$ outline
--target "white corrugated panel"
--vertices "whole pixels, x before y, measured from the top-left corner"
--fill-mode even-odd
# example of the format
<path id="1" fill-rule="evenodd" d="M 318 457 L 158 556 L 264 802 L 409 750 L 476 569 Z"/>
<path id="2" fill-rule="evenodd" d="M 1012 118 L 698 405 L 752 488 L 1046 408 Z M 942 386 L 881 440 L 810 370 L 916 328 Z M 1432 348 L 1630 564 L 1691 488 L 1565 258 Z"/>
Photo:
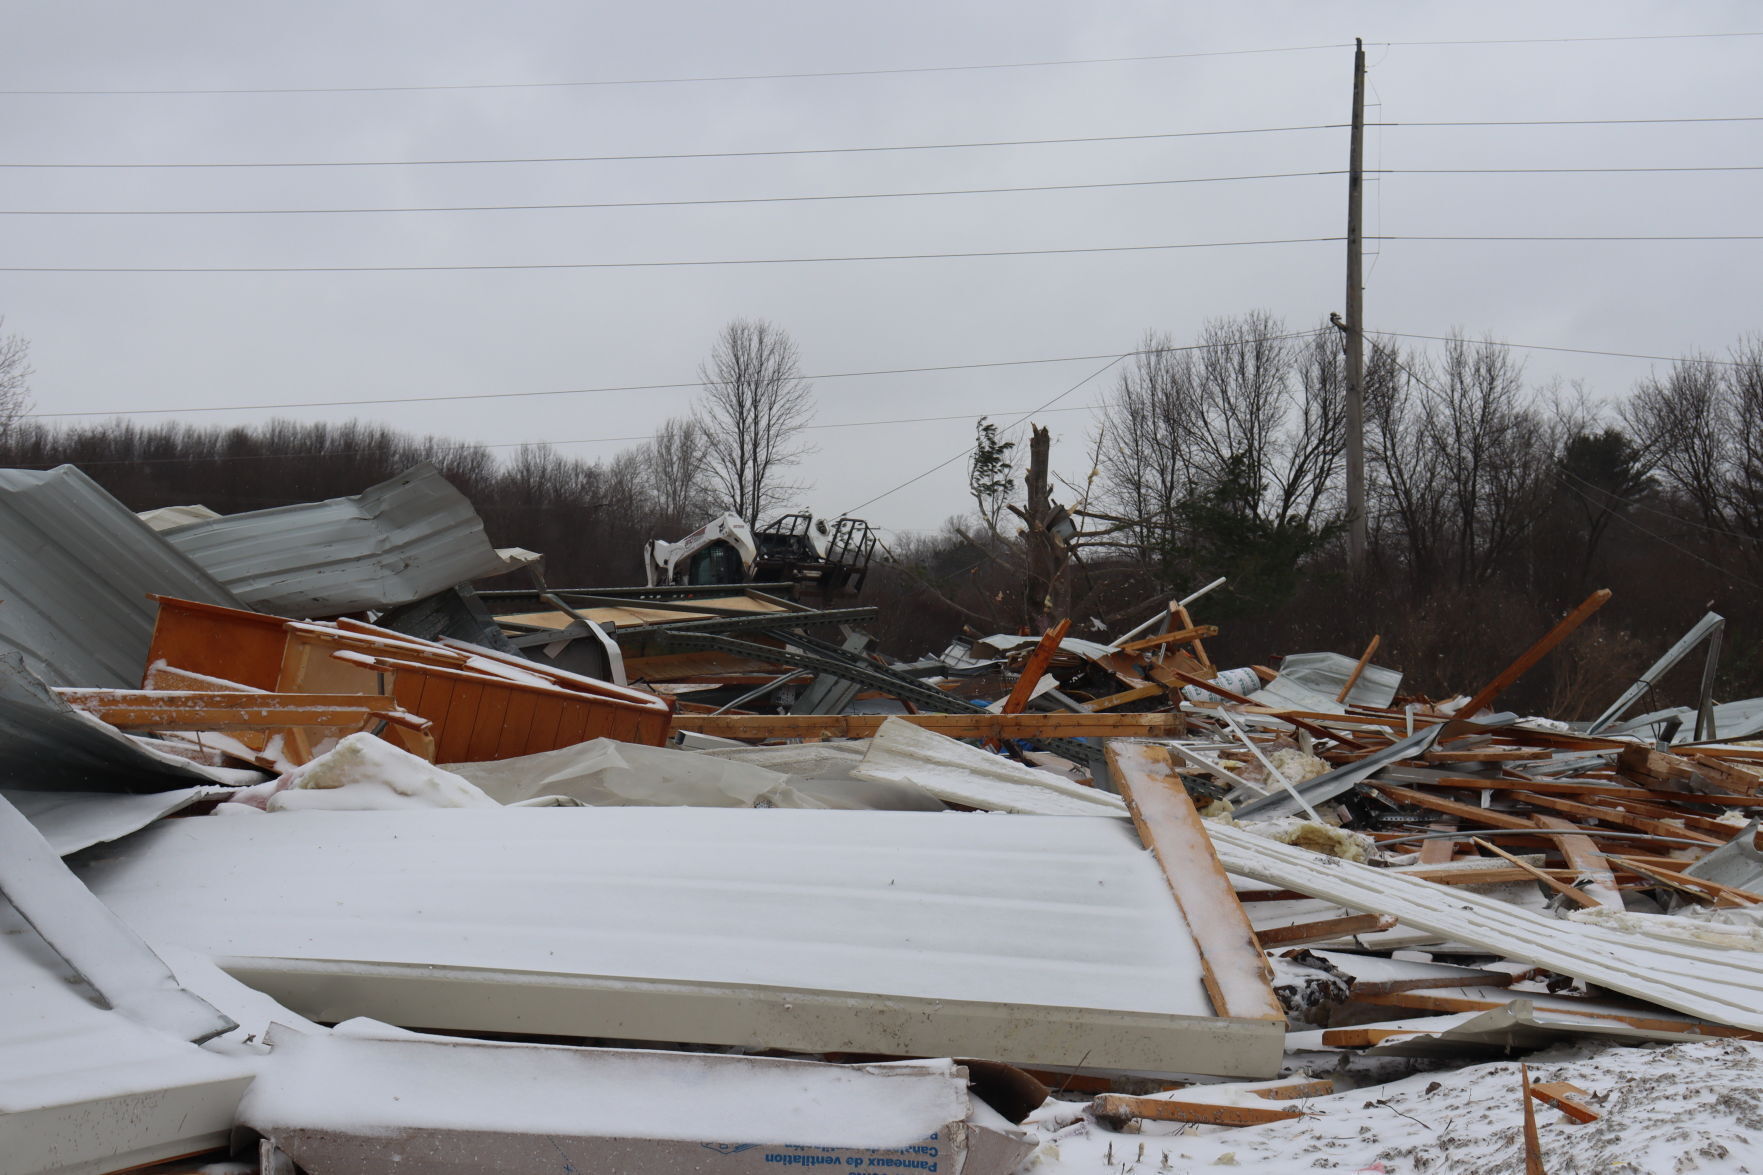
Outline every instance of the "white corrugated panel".
<path id="1" fill-rule="evenodd" d="M 973 1055 L 1014 1062 L 1167 1072 L 1264 1073 L 1277 1068 L 1283 1024 L 1212 1017 L 1194 941 L 1154 862 L 1126 822 L 1109 818 L 901 812 L 654 808 L 561 808 L 381 813 L 302 813 L 166 821 L 90 862 L 84 874 L 97 893 L 151 942 L 193 947 L 315 1020 L 367 1015 L 409 1026 L 914 1055 Z"/>

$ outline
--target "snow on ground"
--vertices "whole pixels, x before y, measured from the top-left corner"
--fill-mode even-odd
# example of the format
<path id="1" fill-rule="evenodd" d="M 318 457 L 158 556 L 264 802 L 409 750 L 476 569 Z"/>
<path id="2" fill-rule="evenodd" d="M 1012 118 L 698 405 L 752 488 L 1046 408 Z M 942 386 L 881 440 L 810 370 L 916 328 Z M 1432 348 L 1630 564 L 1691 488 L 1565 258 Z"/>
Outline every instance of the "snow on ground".
<path id="1" fill-rule="evenodd" d="M 1423 1073 L 1384 1085 L 1363 1087 L 1308 1101 L 1261 1103 L 1303 1109 L 1313 1117 L 1242 1128 L 1145 1122 L 1140 1133 L 1114 1133 L 1093 1122 L 1080 1103 L 1047 1103 L 1027 1123 L 1043 1141 L 1038 1152 L 1023 1169 L 1025 1175 L 1152 1175 L 1235 1167 L 1265 1175 L 1331 1170 L 1399 1175 L 1503 1175 L 1523 1171 L 1519 1066 L 1515 1059 Z M 1545 1169 L 1552 1175 L 1750 1175 L 1763 1172 L 1763 1044 L 1723 1039 L 1643 1048 L 1563 1045 L 1527 1057 L 1533 1082 L 1568 1081 L 1589 1092 L 1586 1101 L 1604 1115 L 1596 1122 L 1580 1125 L 1540 1102 L 1534 1102 Z"/>

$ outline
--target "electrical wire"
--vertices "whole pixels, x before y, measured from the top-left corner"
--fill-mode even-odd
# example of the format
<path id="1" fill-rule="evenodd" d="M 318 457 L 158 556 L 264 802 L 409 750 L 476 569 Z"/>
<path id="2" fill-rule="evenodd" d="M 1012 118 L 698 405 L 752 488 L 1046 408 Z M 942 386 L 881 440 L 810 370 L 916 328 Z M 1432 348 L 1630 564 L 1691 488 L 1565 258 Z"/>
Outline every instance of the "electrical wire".
<path id="1" fill-rule="evenodd" d="M 844 70 L 617 79 L 601 79 L 537 82 L 464 83 L 311 87 L 144 89 L 0 89 L 0 96 L 179 96 L 396 93 L 554 89 L 819 79 L 1022 69 L 1086 65 L 1112 64 L 1274 54 L 1350 48 L 1350 43 L 1334 43 L 1310 45 L 1107 57 Z"/>
<path id="2" fill-rule="evenodd" d="M 21 418 L 36 419 L 88 417 L 124 417 L 140 415 L 176 415 L 228 411 L 256 411 L 458 401 L 520 399 L 552 396 L 690 389 L 719 386 L 713 381 L 701 381 L 527 391 L 413 396 L 247 404 L 28 413 Z M 803 381 L 930 373 L 1119 359 L 1117 352 L 1080 355 L 826 373 L 799 376 Z M 1137 349 L 1126 353 L 1126 357 L 1206 349 L 1223 344 L 1195 344 Z M 1294 332 L 1256 341 L 1271 341 L 1300 337 L 1309 332 Z"/>
<path id="3" fill-rule="evenodd" d="M 1347 174 L 1345 168 L 1311 171 L 979 188 L 665 200 L 414 206 L 374 206 L 303 208 L 113 209 L 0 209 L 0 216 L 45 217 L 266 216 L 584 210 L 743 205 L 1102 190 L 1181 185 L 1339 176 Z M 1763 172 L 1763 165 L 1705 165 L 1665 167 L 1437 168 L 1367 169 L 1365 175 L 1467 175 Z"/>
<path id="4" fill-rule="evenodd" d="M 0 209 L 0 216 L 266 216 L 402 213 L 446 213 L 500 211 L 538 211 L 713 206 L 981 195 L 1112 189 L 1346 175 L 1345 169 L 1332 170 L 1144 180 L 1015 186 L 1011 187 L 670 200 L 567 203 L 463 205 L 433 206 L 227 209 Z"/>
<path id="5" fill-rule="evenodd" d="M 1500 347 L 1659 361 L 1677 363 L 1690 362 L 1739 367 L 1751 366 L 1744 361 L 1726 360 L 1697 357 L 1690 358 L 1651 354 L 1619 352 L 1604 350 L 1486 340 L 1474 340 L 1479 345 L 1484 342 Z M 1458 342 L 1463 340 L 1447 336 L 1437 336 L 1396 331 L 1379 331 L 1378 334 L 1391 337 L 1444 342 Z"/>
<path id="6" fill-rule="evenodd" d="M 1612 174 L 1740 172 L 1763 171 L 1763 165 L 1705 165 L 1701 166 L 1575 167 L 1473 168 L 1411 168 L 1366 170 L 1365 175 L 1500 175 L 1523 174 Z"/>
<path id="7" fill-rule="evenodd" d="M 274 95 L 520 90 L 719 83 L 889 76 L 1150 62 L 1310 52 L 1354 48 L 1347 42 L 1323 44 L 1104 57 L 793 72 L 527 82 L 446 83 L 432 84 L 227 88 L 49 89 L 0 89 L 0 96 L 56 97 Z M 1726 39 L 1763 36 L 1763 32 L 1742 31 L 1710 33 L 1369 42 L 1374 46 L 1414 48 L 1429 47 Z"/>
<path id="8" fill-rule="evenodd" d="M 1763 234 L 1683 235 L 1611 235 L 1384 235 L 1366 240 L 1396 241 L 1463 242 L 1670 242 L 1763 240 Z"/>
<path id="9" fill-rule="evenodd" d="M 121 170 L 427 167 L 666 161 L 929 151 L 1147 141 L 1207 137 L 1288 133 L 1346 129 L 1346 122 L 1212 130 L 894 145 L 871 145 L 708 152 L 384 160 L 207 161 L 136 162 L 104 161 L 0 161 L 0 169 L 116 169 Z M 1541 120 L 1382 121 L 1365 124 L 1369 128 L 1431 128 L 1606 125 L 1659 125 L 1751 122 L 1763 121 L 1763 115 L 1620 119 Z"/>
<path id="10" fill-rule="evenodd" d="M 312 457 L 310 452 L 281 452 L 216 456 L 186 456 L 159 458 L 79 460 L 74 463 L 84 466 L 126 466 L 172 464 L 206 464 L 251 461 L 301 459 Z M 491 443 L 473 442 L 448 442 L 453 448 L 491 450 L 588 444 L 645 442 L 656 439 L 656 433 L 559 440 L 549 439 Z M 995 414 L 968 412 L 959 414 L 801 425 L 803 431 L 830 430 L 964 420 L 968 421 Z M 1052 408 L 1045 411 L 1061 413 L 1091 411 L 1089 406 L 1069 408 Z M 354 455 L 355 451 L 343 450 L 322 454 L 327 457 Z M 57 461 L 36 464 L 61 464 L 67 462 Z"/>
<path id="11" fill-rule="evenodd" d="M 565 156 L 499 157 L 402 160 L 257 161 L 112 162 L 43 162 L 21 161 L 0 162 L 1 169 L 223 169 L 417 167 L 667 161 L 955 150 L 1140 141 L 1346 129 L 1345 123 L 1266 127 L 1010 140 L 992 140 L 896 145 L 875 145 L 706 152 Z"/>
<path id="12" fill-rule="evenodd" d="M 343 273 L 534 271 L 555 270 L 597 270 L 780 265 L 1099 254 L 1339 242 L 1346 239 L 1341 236 L 1018 250 L 774 258 L 606 262 L 499 263 L 490 264 L 348 266 L 0 266 L 0 273 L 152 274 Z"/>

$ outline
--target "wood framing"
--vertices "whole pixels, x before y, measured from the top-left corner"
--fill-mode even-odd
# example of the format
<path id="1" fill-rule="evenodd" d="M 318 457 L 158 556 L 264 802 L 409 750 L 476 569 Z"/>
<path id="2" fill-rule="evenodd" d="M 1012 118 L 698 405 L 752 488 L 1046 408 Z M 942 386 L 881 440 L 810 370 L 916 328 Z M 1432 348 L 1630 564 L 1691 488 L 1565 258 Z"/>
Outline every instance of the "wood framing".
<path id="1" fill-rule="evenodd" d="M 1271 972 L 1239 900 L 1214 851 L 1210 838 L 1166 748 L 1140 743 L 1110 741 L 1105 752 L 1114 779 L 1129 810 L 1142 842 L 1152 851 L 1200 949 L 1207 992 L 1220 1016 L 1284 1021 L 1286 1015 L 1270 983 Z"/>

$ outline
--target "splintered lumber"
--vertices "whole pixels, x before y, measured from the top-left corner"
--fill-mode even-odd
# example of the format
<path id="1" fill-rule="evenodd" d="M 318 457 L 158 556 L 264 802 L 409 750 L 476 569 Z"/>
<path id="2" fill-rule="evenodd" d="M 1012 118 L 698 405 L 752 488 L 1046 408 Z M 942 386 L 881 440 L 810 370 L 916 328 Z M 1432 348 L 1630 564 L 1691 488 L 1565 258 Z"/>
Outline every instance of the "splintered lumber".
<path id="1" fill-rule="evenodd" d="M 1173 621 L 1177 623 L 1183 628 L 1196 628 L 1185 604 L 1178 602 L 1173 602 L 1170 607 L 1170 613 Z M 1194 657 L 1206 673 L 1215 673 L 1215 667 L 1209 657 L 1200 639 L 1196 637 L 1191 643 Z"/>
<path id="2" fill-rule="evenodd" d="M 1374 634 L 1336 698 L 1336 702 L 1345 703 L 1381 642 L 1381 634 Z"/>
<path id="3" fill-rule="evenodd" d="M 816 737 L 839 738 L 868 738 L 874 735 L 883 722 L 891 718 L 958 739 L 1002 738 L 1019 739 L 1086 737 L 1169 737 L 1186 733 L 1184 716 L 1173 712 L 1113 714 L 1060 712 L 1034 712 L 1025 714 L 899 715 L 704 715 L 681 713 L 674 715 L 674 729 L 740 740 L 785 739 Z"/>
<path id="4" fill-rule="evenodd" d="M 1508 853 L 1480 838 L 1473 838 L 1473 843 L 1481 849 L 1505 860 L 1581 908 L 1597 908 L 1601 903 L 1593 897 Z"/>
<path id="5" fill-rule="evenodd" d="M 1148 649 L 1170 644 L 1184 644 L 1204 638 L 1218 636 L 1219 630 L 1216 626 L 1203 625 L 1189 627 L 1134 641 L 1118 646 L 1122 652 L 1135 653 Z"/>
<path id="6" fill-rule="evenodd" d="M 1532 1089 L 1526 1064 L 1520 1063 L 1520 1069 L 1523 1109 L 1523 1136 L 1525 1163 L 1525 1175 L 1546 1175 L 1541 1159 L 1539 1138 L 1532 1102 Z"/>
<path id="7" fill-rule="evenodd" d="M 1529 1083 L 1528 1088 L 1530 1096 L 1560 1110 L 1570 1118 L 1582 1124 L 1597 1120 L 1602 1115 L 1579 1099 L 1588 1095 L 1586 1091 L 1567 1081 L 1542 1083 Z"/>
<path id="8" fill-rule="evenodd" d="M 1439 837 L 1422 842 L 1418 857 L 1419 863 L 1423 865 L 1439 865 L 1448 864 L 1454 856 L 1457 841 L 1450 837 Z M 1432 832 L 1456 832 L 1456 823 L 1452 821 L 1433 822 L 1429 827 Z"/>
<path id="9" fill-rule="evenodd" d="M 1610 599 L 1612 594 L 1608 589 L 1600 589 L 1591 595 L 1540 639 L 1490 681 L 1466 704 L 1456 712 L 1464 719 L 1471 719 L 1514 683 Z"/>
<path id="10" fill-rule="evenodd" d="M 1278 946 L 1290 946 L 1388 930 L 1396 926 L 1396 920 L 1386 915 L 1358 914 L 1279 927 L 1268 928 L 1256 932 L 1256 936 L 1263 948 Z"/>
<path id="11" fill-rule="evenodd" d="M 1583 804 L 1534 793 L 1520 792 L 1513 794 L 1513 798 L 1541 807 L 1571 815 L 1594 819 L 1601 822 L 1650 834 L 1657 837 L 1685 839 L 1715 846 L 1722 844 L 1722 839 L 1693 831 L 1680 824 L 1646 818 L 1620 810 Z"/>
<path id="12" fill-rule="evenodd" d="M 1304 1117 L 1302 1109 L 1246 1106 L 1103 1093 L 1092 1101 L 1092 1113 L 1098 1121 L 1113 1125 L 1123 1124 L 1135 1118 L 1151 1120 L 1243 1127 Z"/>
<path id="13" fill-rule="evenodd" d="M 1763 901 L 1762 895 L 1707 879 L 1691 876 L 1676 870 L 1645 863 L 1630 857 L 1613 855 L 1610 859 L 1649 879 L 1699 899 L 1712 900 L 1716 905 L 1735 906 L 1752 905 Z"/>
<path id="14" fill-rule="evenodd" d="M 1762 1033 L 1705 1020 L 1673 1019 L 1646 1008 L 1627 1010 L 1603 1002 L 1578 1000 L 1562 997 L 1558 1002 L 1548 1004 L 1544 1010 L 1569 1012 L 1577 1016 L 1614 1021 L 1647 1031 L 1753 1040 L 1763 1039 Z M 1481 1012 L 1505 1007 L 1515 999 L 1530 998 L 1540 1003 L 1544 998 L 1497 988 L 1454 988 L 1398 991 L 1380 994 L 1354 994 L 1353 998 L 1361 1003 L 1436 1013 Z"/>
<path id="15" fill-rule="evenodd" d="M 1283 1021 L 1286 1015 L 1270 983 L 1271 972 L 1248 919 L 1216 855 L 1209 834 L 1182 783 L 1167 748 L 1115 740 L 1106 744 L 1106 759 L 1143 844 L 1151 849 L 1192 933 L 1201 955 L 1205 986 L 1218 1015 Z"/>
<path id="16" fill-rule="evenodd" d="M 1084 709 L 1089 712 L 1098 712 L 1107 710 L 1136 701 L 1163 696 L 1166 692 L 1163 686 L 1156 684 L 1148 684 L 1093 700 L 1085 704 Z"/>
<path id="17" fill-rule="evenodd" d="M 1023 711 L 1032 697 L 1036 686 L 1047 671 L 1070 626 L 1070 619 L 1062 619 L 1044 634 L 1025 662 L 1023 669 L 1002 708 L 1002 714 L 1017 714 Z"/>
<path id="18" fill-rule="evenodd" d="M 1763 784 L 1763 776 L 1729 765 L 1710 755 L 1691 758 L 1636 745 L 1624 748 L 1617 757 L 1617 770 L 1619 774 L 1643 787 L 1688 794 L 1707 792 L 1720 793 L 1755 794 Z"/>
<path id="19" fill-rule="evenodd" d="M 1531 818 L 1492 810 L 1435 796 L 1418 790 L 1372 781 L 1372 786 L 1390 798 L 1488 827 L 1510 830 L 1534 830 L 1537 826 Z"/>
<path id="20" fill-rule="evenodd" d="M 393 697 L 364 694 L 268 693 L 215 690 L 149 691 L 67 688 L 55 691 L 65 702 L 121 730 L 189 732 L 303 732 L 307 730 L 354 732 L 382 727 L 408 751 L 432 762 L 436 753 L 431 721 L 403 710 Z M 297 766 L 311 759 L 311 748 L 304 736 L 290 739 L 283 755 Z"/>
<path id="21" fill-rule="evenodd" d="M 1572 825 L 1556 816 L 1537 816 L 1537 823 L 1543 827 L 1560 833 L 1554 839 L 1570 867 L 1578 871 L 1585 882 L 1584 893 L 1599 905 L 1619 911 L 1625 907 L 1606 859 L 1588 836 L 1570 831 Z"/>

